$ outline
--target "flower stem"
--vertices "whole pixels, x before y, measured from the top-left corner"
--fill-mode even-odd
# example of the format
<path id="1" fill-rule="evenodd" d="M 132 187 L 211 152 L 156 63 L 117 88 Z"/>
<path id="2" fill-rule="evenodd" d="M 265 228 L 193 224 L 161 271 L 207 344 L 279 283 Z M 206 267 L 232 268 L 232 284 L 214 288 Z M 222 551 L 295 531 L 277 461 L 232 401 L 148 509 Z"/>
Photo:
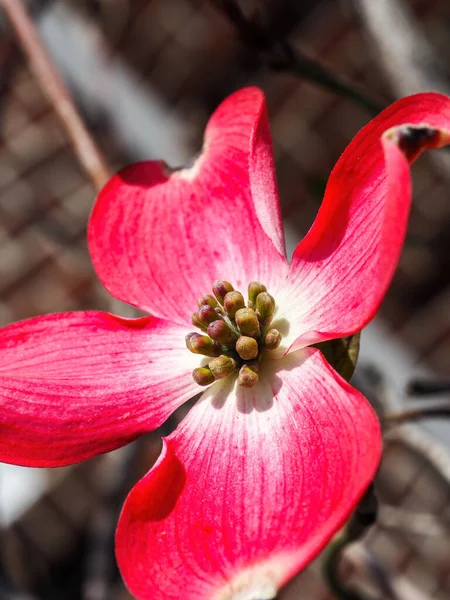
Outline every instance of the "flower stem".
<path id="1" fill-rule="evenodd" d="M 235 27 L 244 43 L 256 52 L 269 68 L 276 71 L 288 71 L 300 78 L 312 81 L 336 93 L 347 97 L 364 108 L 370 113 L 376 115 L 385 107 L 371 98 L 367 94 L 327 69 L 318 62 L 304 55 L 296 49 L 285 39 L 275 37 L 254 19 L 250 20 L 245 16 L 238 3 L 234 0 L 212 0 L 213 4 L 222 12 Z"/>
<path id="2" fill-rule="evenodd" d="M 349 544 L 359 539 L 368 528 L 375 522 L 377 514 L 378 506 L 376 497 L 374 493 L 373 485 L 371 485 L 364 496 L 350 519 L 343 532 L 334 539 L 329 545 L 327 549 L 323 565 L 323 574 L 328 585 L 337 598 L 341 600 L 372 600 L 344 584 L 341 580 L 339 572 L 339 566 L 342 554 Z"/>
<path id="3" fill-rule="evenodd" d="M 107 163 L 80 116 L 66 85 L 51 59 L 36 28 L 25 7 L 22 0 L 0 0 L 0 6 L 4 11 L 29 62 L 31 68 L 43 92 L 51 103 L 72 143 L 75 152 L 80 163 L 97 189 L 101 188 L 110 177 L 110 170 Z"/>

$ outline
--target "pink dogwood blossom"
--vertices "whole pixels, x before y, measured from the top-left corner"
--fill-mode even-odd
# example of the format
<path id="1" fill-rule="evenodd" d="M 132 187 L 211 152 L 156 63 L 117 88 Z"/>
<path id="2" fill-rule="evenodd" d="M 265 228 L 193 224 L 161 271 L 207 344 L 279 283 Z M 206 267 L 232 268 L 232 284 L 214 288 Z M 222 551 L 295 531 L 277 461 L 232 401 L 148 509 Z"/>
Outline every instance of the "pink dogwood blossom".
<path id="1" fill-rule="evenodd" d="M 449 141 L 450 99 L 437 94 L 420 94 L 395 103 L 357 134 L 333 169 L 318 217 L 287 263 L 268 123 L 263 93 L 247 87 L 226 99 L 208 122 L 202 154 L 190 168 L 171 172 L 162 162 L 144 162 L 130 166 L 113 177 L 99 195 L 89 224 L 89 246 L 96 272 L 112 295 L 153 315 L 133 320 L 95 311 L 42 316 L 5 327 L 0 335 L 0 461 L 38 467 L 67 465 L 116 448 L 161 425 L 176 408 L 203 390 L 201 397 L 175 431 L 164 440 L 162 453 L 154 467 L 130 492 L 121 514 L 116 541 L 118 564 L 131 593 L 143 600 L 249 600 L 273 598 L 280 586 L 312 560 L 347 519 L 374 476 L 380 459 L 381 439 L 377 418 L 366 399 L 332 369 L 314 344 L 360 331 L 375 315 L 395 270 L 405 235 L 411 195 L 408 163 L 425 148 L 442 146 Z"/>

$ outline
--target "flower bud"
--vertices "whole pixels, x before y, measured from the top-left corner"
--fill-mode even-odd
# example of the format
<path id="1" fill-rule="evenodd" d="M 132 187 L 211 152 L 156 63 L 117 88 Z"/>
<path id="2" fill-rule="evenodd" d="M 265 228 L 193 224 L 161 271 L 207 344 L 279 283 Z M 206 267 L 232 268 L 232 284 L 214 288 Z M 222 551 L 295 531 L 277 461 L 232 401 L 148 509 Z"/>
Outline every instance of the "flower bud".
<path id="1" fill-rule="evenodd" d="M 199 321 L 206 327 L 213 321 L 221 319 L 219 315 L 213 307 L 208 305 L 202 305 L 197 312 Z"/>
<path id="2" fill-rule="evenodd" d="M 196 333 L 189 333 L 185 339 L 187 348 L 192 352 L 196 354 L 200 354 L 206 356 L 215 357 L 221 355 L 221 350 L 220 345 L 215 342 L 208 336 Z"/>
<path id="3" fill-rule="evenodd" d="M 238 310 L 235 316 L 236 323 L 241 333 L 246 336 L 254 337 L 258 337 L 260 334 L 259 322 L 255 312 L 251 309 L 247 308 L 243 308 Z"/>
<path id="4" fill-rule="evenodd" d="M 219 316 L 226 316 L 226 312 L 222 305 L 218 305 L 215 309 L 215 310 Z"/>
<path id="5" fill-rule="evenodd" d="M 191 316 L 191 323 L 196 327 L 200 329 L 205 332 L 206 332 L 207 325 L 204 325 L 200 319 L 200 318 L 197 312 Z"/>
<path id="6" fill-rule="evenodd" d="M 238 385 L 245 387 L 253 387 L 258 382 L 259 376 L 259 363 L 256 361 L 252 361 L 252 362 L 244 364 L 239 371 L 239 375 L 237 381 Z"/>
<path id="7" fill-rule="evenodd" d="M 198 300 L 198 304 L 199 308 L 202 306 L 207 305 L 211 306 L 215 309 L 218 305 L 217 301 L 212 294 L 207 294 L 203 296 Z"/>
<path id="8" fill-rule="evenodd" d="M 253 305 L 255 304 L 257 296 L 261 293 L 267 291 L 267 288 L 261 283 L 257 281 L 251 281 L 248 287 L 248 296 L 249 302 Z"/>
<path id="9" fill-rule="evenodd" d="M 223 302 L 226 312 L 230 319 L 234 319 L 236 312 L 240 309 L 245 308 L 245 301 L 241 293 L 237 291 L 231 291 L 226 294 Z"/>
<path id="10" fill-rule="evenodd" d="M 255 304 L 257 313 L 259 317 L 263 320 L 270 319 L 268 318 L 272 317 L 275 311 L 275 300 L 270 294 L 266 292 L 262 292 L 257 296 Z"/>
<path id="11" fill-rule="evenodd" d="M 208 366 L 213 375 L 215 380 L 223 378 L 231 374 L 236 368 L 237 364 L 235 360 L 229 356 L 221 355 L 210 362 Z"/>
<path id="12" fill-rule="evenodd" d="M 211 371 L 208 367 L 201 367 L 195 369 L 192 373 L 192 377 L 197 384 L 201 386 L 205 386 L 209 385 L 215 381 L 215 379 Z"/>
<path id="13" fill-rule="evenodd" d="M 270 329 L 267 333 L 264 339 L 264 349 L 271 350 L 278 348 L 282 340 L 282 336 L 280 332 L 276 329 Z"/>
<path id="14" fill-rule="evenodd" d="M 238 340 L 236 344 L 236 350 L 241 358 L 245 360 L 250 360 L 255 359 L 258 355 L 259 349 L 258 344 L 254 338 L 245 336 L 241 336 Z"/>
<path id="15" fill-rule="evenodd" d="M 213 292 L 219 303 L 223 305 L 224 298 L 227 293 L 234 290 L 233 286 L 229 282 L 225 281 L 216 281 L 213 287 Z"/>
<path id="16" fill-rule="evenodd" d="M 220 344 L 229 347 L 234 347 L 238 338 L 238 336 L 228 325 L 225 321 L 221 320 L 217 320 L 208 325 L 207 330 L 208 335 L 214 340 Z"/>

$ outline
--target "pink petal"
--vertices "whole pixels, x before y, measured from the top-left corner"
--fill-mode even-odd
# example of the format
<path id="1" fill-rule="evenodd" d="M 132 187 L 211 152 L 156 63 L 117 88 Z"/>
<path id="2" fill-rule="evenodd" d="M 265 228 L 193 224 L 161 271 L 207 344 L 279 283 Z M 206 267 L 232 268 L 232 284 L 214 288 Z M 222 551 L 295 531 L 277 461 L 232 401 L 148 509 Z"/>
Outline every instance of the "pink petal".
<path id="1" fill-rule="evenodd" d="M 351 334 L 361 329 L 372 319 L 378 309 L 396 268 L 406 232 L 411 196 L 408 164 L 402 154 L 391 142 L 397 142 L 411 162 L 426 148 L 442 147 L 450 141 L 450 110 L 450 97 L 429 93 L 412 96 L 399 101 L 389 107 L 357 134 L 337 163 L 330 177 L 324 199 L 315 222 L 307 235 L 297 247 L 294 254 L 283 300 L 284 311 L 291 324 L 290 342 L 300 335 L 291 350 L 310 343 Z M 402 123 L 418 127 L 413 137 L 406 127 Z M 390 128 L 395 128 L 384 136 L 384 145 L 382 141 L 383 133 Z"/>
<path id="2" fill-rule="evenodd" d="M 101 280 L 114 296 L 159 316 L 186 323 L 194 310 L 199 297 L 211 291 L 214 280 L 227 279 L 237 288 L 246 288 L 249 280 L 261 280 L 272 289 L 284 278 L 287 271 L 269 131 L 263 93 L 255 88 L 246 88 L 234 94 L 222 103 L 210 120 L 206 130 L 203 151 L 192 167 L 171 173 L 162 162 L 145 162 L 130 166 L 112 178 L 100 194 L 94 207 L 89 228 L 89 245 L 94 265 Z"/>
<path id="3" fill-rule="evenodd" d="M 76 462 L 123 445 L 140 435 L 159 426 L 183 402 L 197 393 L 199 389 L 189 374 L 198 364 L 198 357 L 186 351 L 184 339 L 185 328 L 154 318 L 129 320 L 98 312 L 81 312 L 50 315 L 16 323 L 2 329 L 0 339 L 0 461 L 29 466 L 60 466 Z"/>
<path id="4" fill-rule="evenodd" d="M 315 556 L 345 521 L 373 477 L 379 461 L 381 440 L 377 419 L 366 400 L 332 370 L 317 349 L 307 349 L 262 366 L 267 377 L 253 389 L 233 389 L 233 383 L 224 380 L 209 388 L 176 431 L 166 439 L 163 452 L 155 466 L 132 490 L 125 503 L 118 528 L 116 542 L 118 562 L 125 582 L 138 599 L 173 600 L 222 600 L 234 598 L 272 598 L 275 591 Z"/>

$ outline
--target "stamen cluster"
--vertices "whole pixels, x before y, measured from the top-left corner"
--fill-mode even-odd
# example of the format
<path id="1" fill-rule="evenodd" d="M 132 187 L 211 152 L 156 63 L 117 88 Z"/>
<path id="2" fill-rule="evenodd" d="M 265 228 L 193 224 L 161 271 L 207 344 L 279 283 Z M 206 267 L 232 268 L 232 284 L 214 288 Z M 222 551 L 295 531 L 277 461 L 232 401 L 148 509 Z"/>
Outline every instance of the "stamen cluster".
<path id="1" fill-rule="evenodd" d="M 191 375 L 198 385 L 206 386 L 233 373 L 238 373 L 237 384 L 246 387 L 253 387 L 259 379 L 259 361 L 263 352 L 276 349 L 280 345 L 282 337 L 279 331 L 270 327 L 276 308 L 275 300 L 267 291 L 266 286 L 255 280 L 248 285 L 248 300 L 246 305 L 243 295 L 227 281 L 216 281 L 212 289 L 213 293 L 202 296 L 198 301 L 198 310 L 191 317 L 192 324 L 204 333 L 191 332 L 186 337 L 186 346 L 191 352 L 213 358 L 207 365 L 195 369 Z"/>

